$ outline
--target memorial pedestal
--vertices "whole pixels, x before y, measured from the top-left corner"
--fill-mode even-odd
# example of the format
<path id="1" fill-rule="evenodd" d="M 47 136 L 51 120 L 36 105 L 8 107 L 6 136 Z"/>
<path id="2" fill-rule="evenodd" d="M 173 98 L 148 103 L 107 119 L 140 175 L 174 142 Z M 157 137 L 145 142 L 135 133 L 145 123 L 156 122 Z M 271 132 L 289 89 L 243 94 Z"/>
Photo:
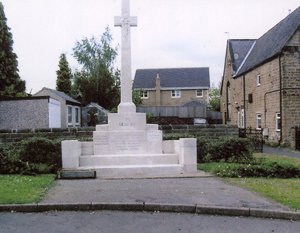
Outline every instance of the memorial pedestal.
<path id="1" fill-rule="evenodd" d="M 177 176 L 181 174 L 196 172 L 196 139 L 183 139 L 171 141 L 162 141 L 162 132 L 158 129 L 158 125 L 146 124 L 146 117 L 144 113 L 116 113 L 108 115 L 109 120 L 107 125 L 98 125 L 93 133 L 93 142 L 63 141 L 62 148 L 63 169 L 74 170 L 96 170 L 96 177 L 109 178 L 136 178 L 147 177 L 170 176 Z"/>

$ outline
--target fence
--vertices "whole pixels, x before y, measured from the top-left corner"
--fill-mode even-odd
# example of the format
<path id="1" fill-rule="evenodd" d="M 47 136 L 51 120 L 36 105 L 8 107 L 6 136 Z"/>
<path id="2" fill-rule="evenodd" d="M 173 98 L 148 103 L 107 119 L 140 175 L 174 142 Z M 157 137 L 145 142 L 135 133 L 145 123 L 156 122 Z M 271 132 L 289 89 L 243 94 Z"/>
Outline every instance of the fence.
<path id="1" fill-rule="evenodd" d="M 202 106 L 193 106 L 185 107 L 179 106 L 181 107 L 173 106 L 161 106 L 145 107 L 141 106 L 137 107 L 137 112 L 148 113 L 150 113 L 154 115 L 152 116 L 169 117 L 192 118 L 207 118 L 206 107 L 205 105 Z"/>
<path id="2" fill-rule="evenodd" d="M 249 138 L 251 141 L 253 145 L 256 152 L 263 152 L 263 131 L 261 130 L 254 129 L 250 127 L 245 129 L 240 128 L 239 131 L 239 136 L 243 138 Z"/>

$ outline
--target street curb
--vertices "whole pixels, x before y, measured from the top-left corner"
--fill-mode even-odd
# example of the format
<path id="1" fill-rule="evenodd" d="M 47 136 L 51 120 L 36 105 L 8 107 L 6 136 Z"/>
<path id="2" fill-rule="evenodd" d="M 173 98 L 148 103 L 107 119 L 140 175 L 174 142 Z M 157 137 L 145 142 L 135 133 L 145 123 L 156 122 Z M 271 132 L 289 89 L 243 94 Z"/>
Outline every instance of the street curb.
<path id="1" fill-rule="evenodd" d="M 151 203 L 140 202 L 126 203 L 121 203 L 113 202 L 109 203 L 92 202 L 88 203 L 69 203 L 65 204 L 61 203 L 48 203 L 26 204 L 10 204 L 0 205 L 0 212 L 36 212 L 59 211 L 96 211 L 107 210 L 130 211 L 164 212 L 183 213 L 187 213 L 211 215 L 236 216 L 279 219 L 300 221 L 300 212 L 287 211 L 252 208 L 236 207 L 213 206 L 186 204 L 173 204 Z"/>

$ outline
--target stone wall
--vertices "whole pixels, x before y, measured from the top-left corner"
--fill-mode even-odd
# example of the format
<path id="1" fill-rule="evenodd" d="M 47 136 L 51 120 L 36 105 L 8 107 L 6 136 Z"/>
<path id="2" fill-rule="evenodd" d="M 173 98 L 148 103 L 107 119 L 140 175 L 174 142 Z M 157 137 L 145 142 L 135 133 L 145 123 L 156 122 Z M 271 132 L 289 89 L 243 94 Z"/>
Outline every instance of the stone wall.
<path id="1" fill-rule="evenodd" d="M 40 129 L 30 130 L 6 131 L 4 130 L 0 131 L 0 143 L 6 143 L 17 142 L 30 137 L 38 136 L 45 137 L 51 139 L 77 139 L 92 140 L 93 132 L 96 129 L 93 127 L 86 128 L 77 128 L 55 129 Z M 159 126 L 159 129 L 163 131 L 163 134 L 178 133 L 196 133 L 200 136 L 214 139 L 219 137 L 228 136 L 238 136 L 238 129 L 236 126 L 226 125 L 201 125 L 197 126 L 191 125 L 169 125 L 165 126 Z"/>
<path id="2" fill-rule="evenodd" d="M 95 129 L 95 127 L 89 127 L 87 128 L 69 128 L 59 129 L 57 128 L 53 129 L 49 128 L 41 129 L 34 129 L 12 130 L 0 130 L 0 144 L 3 143 L 7 143 L 18 142 L 28 138 L 35 137 L 45 137 L 51 139 L 64 139 L 66 140 L 77 139 L 92 140 L 93 132 Z"/>
<path id="3" fill-rule="evenodd" d="M 239 131 L 237 126 L 233 125 L 172 125 L 166 125 L 164 126 L 160 126 L 159 129 L 163 131 L 163 135 L 169 134 L 184 133 L 191 133 L 199 135 L 209 139 L 216 139 L 220 137 L 230 136 L 237 137 L 239 136 Z"/>

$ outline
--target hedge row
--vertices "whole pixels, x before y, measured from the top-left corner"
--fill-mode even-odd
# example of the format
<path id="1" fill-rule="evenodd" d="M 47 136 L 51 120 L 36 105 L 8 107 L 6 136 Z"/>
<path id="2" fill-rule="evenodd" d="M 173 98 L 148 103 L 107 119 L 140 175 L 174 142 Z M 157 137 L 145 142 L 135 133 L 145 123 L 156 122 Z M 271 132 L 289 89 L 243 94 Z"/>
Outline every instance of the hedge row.
<path id="1" fill-rule="evenodd" d="M 61 158 L 61 141 L 57 140 L 51 140 L 44 138 L 33 137 L 29 139 L 24 140 L 21 142 L 3 145 L 1 145 L 0 150 L 0 174 L 26 174 L 30 175 L 48 173 L 56 173 L 58 169 L 60 169 L 62 165 Z"/>

